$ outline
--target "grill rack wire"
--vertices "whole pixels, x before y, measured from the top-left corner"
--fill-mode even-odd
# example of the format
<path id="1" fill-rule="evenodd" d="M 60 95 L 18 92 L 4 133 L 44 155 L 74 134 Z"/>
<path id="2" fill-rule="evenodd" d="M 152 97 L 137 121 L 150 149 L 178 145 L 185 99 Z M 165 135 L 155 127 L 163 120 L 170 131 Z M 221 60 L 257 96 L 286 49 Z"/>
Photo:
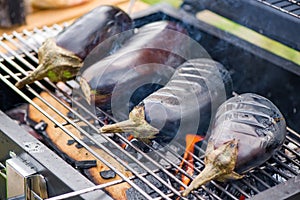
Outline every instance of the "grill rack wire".
<path id="1" fill-rule="evenodd" d="M 258 1 L 283 12 L 298 18 L 300 18 L 300 1 L 298 0 L 256 0 Z"/>
<path id="2" fill-rule="evenodd" d="M 19 95 L 27 102 L 33 106 L 46 117 L 50 119 L 56 126 L 62 130 L 90 152 L 94 156 L 116 173 L 122 179 L 72 192 L 48 198 L 50 200 L 54 200 L 63 199 L 80 195 L 124 182 L 128 183 L 146 199 L 175 199 L 179 197 L 185 199 L 181 196 L 181 192 L 171 183 L 175 183 L 184 188 L 188 187 L 181 180 L 170 171 L 170 169 L 176 169 L 189 178 L 194 179 L 189 174 L 159 152 L 153 151 L 168 164 L 164 166 L 159 163 L 134 145 L 121 134 L 115 134 L 115 136 L 134 149 L 155 166 L 154 170 L 148 167 L 128 152 L 120 147 L 109 135 L 99 135 L 103 140 L 107 141 L 142 168 L 145 172 L 140 173 L 131 167 L 118 156 L 112 152 L 89 133 L 78 125 L 76 121 L 64 115 L 46 100 L 42 98 L 36 90 L 30 85 L 26 85 L 26 88 L 21 90 L 15 87 L 14 83 L 24 76 L 28 74 L 28 70 L 33 70 L 38 64 L 37 54 L 38 48 L 46 37 L 53 36 L 62 30 L 62 26 L 54 25 L 50 27 L 45 26 L 41 29 L 35 29 L 32 31 L 25 30 L 21 33 L 14 32 L 10 35 L 4 34 L 0 38 L 0 76 L 1 81 Z M 281 150 L 276 153 L 272 158 L 263 165 L 248 172 L 243 179 L 226 183 L 219 183 L 212 180 L 209 185 L 203 186 L 192 194 L 195 199 L 233 199 L 237 200 L 242 196 L 249 198 L 263 191 L 290 179 L 300 174 L 300 154 L 287 144 L 291 143 L 299 149 L 300 134 L 287 127 L 287 133 L 286 141 Z M 74 126 L 78 131 L 122 165 L 134 175 L 130 177 L 127 177 L 115 168 L 109 161 L 105 160 L 94 151 L 90 147 L 85 141 L 81 140 L 77 137 L 64 126 L 68 124 Z M 84 118 L 80 114 L 57 97 L 54 92 L 49 89 L 39 81 L 35 81 L 34 85 L 47 93 L 71 112 L 82 122 L 91 128 L 95 133 L 99 133 L 99 128 Z M 66 121 L 65 123 L 60 123 L 37 105 L 24 93 L 24 89 L 39 99 Z M 65 97 L 84 110 L 88 115 L 102 124 L 104 123 L 95 115 L 89 111 L 80 103 L 76 101 L 68 94 L 47 79 L 45 80 L 49 85 L 62 93 Z M 154 198 L 148 194 L 137 184 L 133 180 L 137 178 L 139 179 L 156 193 L 156 197 Z M 144 177 L 151 175 L 169 190 L 165 193 Z M 199 162 L 203 166 L 204 151 L 198 147 L 198 149 L 201 153 L 200 157 L 190 153 L 195 161 Z M 182 160 L 182 156 L 177 154 L 172 149 L 168 149 L 174 157 Z M 168 176 L 168 181 L 158 175 L 158 171 Z M 292 157 L 285 155 L 286 150 L 293 155 Z M 100 110 L 105 115 L 114 121 L 114 119 L 106 113 Z M 202 170 L 195 168 L 196 175 Z M 67 87 L 72 87 L 70 84 L 66 83 Z M 147 147 L 154 150 L 152 146 Z M 42 198 L 36 196 L 37 200 Z M 181 145 L 180 148 L 185 148 Z"/>

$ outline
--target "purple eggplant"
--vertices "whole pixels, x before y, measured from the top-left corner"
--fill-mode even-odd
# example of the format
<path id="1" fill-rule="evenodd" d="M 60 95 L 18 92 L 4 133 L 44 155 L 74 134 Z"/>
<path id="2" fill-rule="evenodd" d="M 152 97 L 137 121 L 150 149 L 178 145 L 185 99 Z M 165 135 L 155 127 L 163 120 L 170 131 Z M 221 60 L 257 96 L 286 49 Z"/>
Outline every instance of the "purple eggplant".
<path id="1" fill-rule="evenodd" d="M 191 191 L 212 180 L 225 181 L 229 179 L 239 179 L 244 176 L 239 174 L 246 172 L 266 162 L 283 143 L 286 135 L 286 123 L 284 118 L 277 107 L 269 100 L 261 96 L 251 93 L 247 93 L 232 98 L 223 103 L 219 108 L 216 114 L 207 147 L 204 160 L 205 166 L 204 170 L 196 177 L 182 195 L 187 196 Z"/>
<path id="2" fill-rule="evenodd" d="M 129 119 L 118 123 L 102 126 L 101 133 L 124 132 L 129 132 L 135 137 L 149 142 L 149 139 L 154 139 L 162 145 L 166 144 L 176 137 L 180 140 L 188 133 L 193 133 L 201 135 L 205 135 L 210 123 L 211 118 L 219 105 L 224 102 L 231 93 L 232 89 L 232 82 L 229 72 L 219 63 L 209 59 L 191 59 L 180 66 L 176 71 L 168 83 L 162 88 L 147 97 L 138 105 L 133 109 L 129 115 Z"/>
<path id="3" fill-rule="evenodd" d="M 55 82 L 68 80 L 76 76 L 79 70 L 83 66 L 83 61 L 86 57 L 98 44 L 115 35 L 128 30 L 127 34 L 122 34 L 123 37 L 106 45 L 105 48 L 98 57 L 99 60 L 108 55 L 112 49 L 113 49 L 133 34 L 133 21 L 126 13 L 117 7 L 111 6 L 99 6 L 81 17 L 69 26 L 67 27 L 54 38 L 48 38 L 39 49 L 38 55 L 39 61 L 39 66 L 30 74 L 16 83 L 17 88 L 22 88 L 25 84 L 29 84 L 37 80 L 40 80 L 46 77 Z"/>
<path id="4" fill-rule="evenodd" d="M 101 60 L 93 65 L 82 71 L 79 77 L 81 88 L 86 100 L 91 104 L 104 110 L 110 110 L 115 99 L 118 105 L 115 106 L 121 109 L 115 109 L 118 114 L 114 113 L 114 117 L 127 117 L 129 110 L 143 99 L 166 83 L 174 73 L 174 69 L 184 62 L 185 58 L 189 56 L 190 47 L 186 40 L 187 36 L 187 31 L 182 27 L 175 23 L 166 21 L 161 21 L 148 24 L 138 29 L 137 33 L 130 38 L 122 47 L 113 54 Z M 125 107 L 127 111 L 121 112 Z"/>

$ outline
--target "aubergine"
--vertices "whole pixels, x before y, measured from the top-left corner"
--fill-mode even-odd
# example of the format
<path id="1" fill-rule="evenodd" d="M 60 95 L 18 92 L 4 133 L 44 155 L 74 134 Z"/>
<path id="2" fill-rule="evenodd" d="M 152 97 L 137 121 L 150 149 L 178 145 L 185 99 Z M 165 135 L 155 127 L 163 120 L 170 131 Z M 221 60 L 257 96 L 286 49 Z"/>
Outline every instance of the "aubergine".
<path id="1" fill-rule="evenodd" d="M 284 117 L 276 106 L 269 100 L 259 95 L 251 93 L 248 93 L 233 97 L 222 104 L 219 108 L 216 114 L 206 150 L 204 162 L 205 166 L 204 170 L 193 180 L 187 189 L 183 192 L 183 196 L 187 196 L 191 191 L 212 180 L 225 181 L 229 179 L 239 179 L 244 176 L 239 174 L 246 172 L 266 162 L 283 144 L 286 134 L 286 123 Z"/>
<path id="2" fill-rule="evenodd" d="M 148 142 L 153 139 L 163 146 L 167 144 L 174 139 L 182 140 L 185 134 L 191 133 L 204 136 L 209 126 L 212 117 L 216 111 L 218 106 L 222 104 L 232 93 L 232 81 L 229 72 L 218 62 L 205 58 L 199 59 L 191 59 L 181 65 L 176 71 L 168 83 L 162 88 L 153 93 L 147 97 L 141 102 L 130 112 L 128 120 L 109 125 L 103 126 L 100 130 L 101 133 L 108 133 L 127 132 L 143 141 Z"/>
<path id="3" fill-rule="evenodd" d="M 168 82 L 177 67 L 185 61 L 190 55 L 190 47 L 186 38 L 189 38 L 186 29 L 173 22 L 165 21 L 158 21 L 140 27 L 136 33 L 118 50 L 113 54 L 99 61 L 81 72 L 79 78 L 81 88 L 83 95 L 87 102 L 94 106 L 107 111 L 113 109 L 114 104 L 115 111 L 120 113 L 113 113 L 114 117 L 127 118 L 129 111 L 137 104 L 147 96 L 161 87 Z"/>
<path id="4" fill-rule="evenodd" d="M 79 18 L 61 32 L 55 37 L 47 38 L 40 48 L 38 52 L 39 66 L 30 74 L 16 83 L 17 88 L 22 88 L 25 84 L 29 84 L 47 77 L 53 82 L 64 81 L 68 80 L 76 76 L 79 70 L 82 66 L 85 58 L 96 46 L 111 37 L 122 32 L 126 31 L 128 34 L 122 34 L 122 38 L 118 38 L 118 40 L 108 44 L 98 57 L 99 60 L 111 53 L 109 52 L 133 34 L 133 21 L 126 13 L 119 8 L 114 6 L 99 6 Z"/>
<path id="5" fill-rule="evenodd" d="M 26 6 L 24 0 L 13 0 L 15 1 L 7 0 L 0 0 L 0 27 L 9 28 L 10 28 L 26 24 Z"/>

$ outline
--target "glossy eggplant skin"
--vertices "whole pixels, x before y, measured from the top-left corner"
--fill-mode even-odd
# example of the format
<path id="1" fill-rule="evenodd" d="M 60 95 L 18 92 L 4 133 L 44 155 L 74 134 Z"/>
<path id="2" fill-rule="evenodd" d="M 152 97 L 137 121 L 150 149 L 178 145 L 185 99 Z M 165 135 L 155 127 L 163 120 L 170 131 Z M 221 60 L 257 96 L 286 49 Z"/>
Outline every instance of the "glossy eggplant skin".
<path id="1" fill-rule="evenodd" d="M 209 126 L 211 119 L 216 111 L 218 106 L 222 104 L 232 93 L 232 81 L 229 72 L 219 63 L 210 59 L 204 58 L 200 59 L 191 59 L 179 66 L 174 74 L 166 85 L 162 88 L 153 93 L 147 97 L 137 106 L 133 110 L 130 114 L 128 122 L 129 126 L 127 127 L 125 122 L 122 122 L 102 127 L 101 132 L 129 131 L 134 136 L 145 141 L 147 139 L 154 139 L 162 145 L 166 144 L 176 137 L 181 140 L 188 133 L 203 135 L 204 137 Z M 136 117 L 138 114 L 141 121 L 145 120 L 145 122 L 140 123 Z M 143 127 L 141 132 L 141 127 L 147 123 L 147 127 Z M 136 122 L 136 126 L 131 124 Z M 139 115 L 140 111 L 144 114 Z"/>
<path id="2" fill-rule="evenodd" d="M 144 101 L 140 104 L 144 106 L 146 121 L 152 126 L 159 129 L 159 134 L 156 135 L 156 139 L 161 143 L 165 141 L 169 141 L 174 138 L 174 134 L 177 134 L 177 137 L 184 137 L 185 134 L 190 133 L 197 134 L 205 136 L 212 118 L 213 117 L 217 107 L 227 99 L 232 94 L 232 81 L 229 72 L 219 63 L 210 59 L 194 59 L 186 62 L 179 67 L 170 80 L 165 86 L 143 100 Z"/>
<path id="3" fill-rule="evenodd" d="M 240 179 L 244 177 L 239 173 L 244 173 L 264 163 L 280 148 L 284 141 L 286 134 L 286 123 L 278 108 L 269 100 L 259 95 L 251 93 L 245 93 L 231 98 L 225 102 L 219 107 L 214 120 L 205 154 L 204 160 L 205 168 L 197 176 L 185 190 L 182 195 L 187 196 L 194 189 L 196 189 L 212 180 L 216 180 L 224 182 L 230 179 Z"/>
<path id="4" fill-rule="evenodd" d="M 242 173 L 247 171 L 262 164 L 272 156 L 276 150 L 280 148 L 284 141 L 286 134 L 286 123 L 283 116 L 277 107 L 269 100 L 259 95 L 251 93 L 245 93 L 230 99 L 220 106 L 214 120 L 214 124 L 209 141 L 211 141 L 215 148 L 216 148 L 230 140 L 234 139 L 238 139 L 238 155 L 236 163 L 235 172 Z"/>
<path id="5" fill-rule="evenodd" d="M 113 52 L 117 48 L 119 48 L 124 41 L 133 35 L 133 21 L 126 13 L 119 8 L 114 6 L 99 6 L 79 18 L 63 30 L 55 37 L 47 38 L 38 51 L 39 65 L 33 72 L 16 83 L 17 88 L 22 88 L 25 84 L 29 84 L 47 77 L 54 82 L 65 81 L 75 77 L 83 65 L 83 61 L 92 50 L 97 46 L 104 43 L 104 47 L 98 52 L 97 59 L 100 60 Z M 122 37 L 116 37 L 116 35 L 124 31 L 127 33 L 122 35 Z M 107 40 L 113 36 L 118 39 L 112 40 Z"/>
<path id="6" fill-rule="evenodd" d="M 119 8 L 114 6 L 105 6 L 100 6 L 94 9 L 88 13 L 76 20 L 73 24 L 66 28 L 56 36 L 56 45 L 72 52 L 77 56 L 83 60 L 90 52 L 93 48 L 106 39 L 116 34 L 129 30 L 133 28 L 133 23 L 131 18 L 123 11 Z M 99 55 L 99 59 L 101 59 L 102 55 Z"/>
<path id="7" fill-rule="evenodd" d="M 189 45 L 184 40 L 180 40 L 181 37 L 187 37 L 187 33 L 185 29 L 175 23 L 166 21 L 159 21 L 142 26 L 135 35 L 130 38 L 120 49 L 113 54 L 103 59 L 81 72 L 80 81 L 81 88 L 88 102 L 104 110 L 109 110 L 113 101 L 112 96 L 120 102 L 124 99 L 130 97 L 129 104 L 121 106 L 119 110 L 123 107 L 127 107 L 128 112 L 135 105 L 151 93 L 158 89 L 168 81 L 173 74 L 175 68 L 186 60 L 182 55 L 187 55 L 190 50 Z M 126 118 L 129 112 L 117 114 Z"/>

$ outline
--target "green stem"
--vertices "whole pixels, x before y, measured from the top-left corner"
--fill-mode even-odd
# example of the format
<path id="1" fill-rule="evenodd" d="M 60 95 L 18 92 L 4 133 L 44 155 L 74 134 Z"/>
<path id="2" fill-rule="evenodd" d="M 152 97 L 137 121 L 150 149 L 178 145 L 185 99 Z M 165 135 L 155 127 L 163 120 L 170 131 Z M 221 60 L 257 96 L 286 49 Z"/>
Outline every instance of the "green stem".
<path id="1" fill-rule="evenodd" d="M 39 66 L 31 73 L 27 76 L 16 83 L 16 87 L 21 88 L 27 84 L 31 84 L 35 81 L 40 80 L 47 77 L 53 82 L 64 81 L 68 80 L 76 76 L 79 70 L 82 66 L 82 60 L 72 52 L 65 49 L 56 45 L 54 38 L 48 38 L 39 49 L 38 55 L 39 59 Z"/>

